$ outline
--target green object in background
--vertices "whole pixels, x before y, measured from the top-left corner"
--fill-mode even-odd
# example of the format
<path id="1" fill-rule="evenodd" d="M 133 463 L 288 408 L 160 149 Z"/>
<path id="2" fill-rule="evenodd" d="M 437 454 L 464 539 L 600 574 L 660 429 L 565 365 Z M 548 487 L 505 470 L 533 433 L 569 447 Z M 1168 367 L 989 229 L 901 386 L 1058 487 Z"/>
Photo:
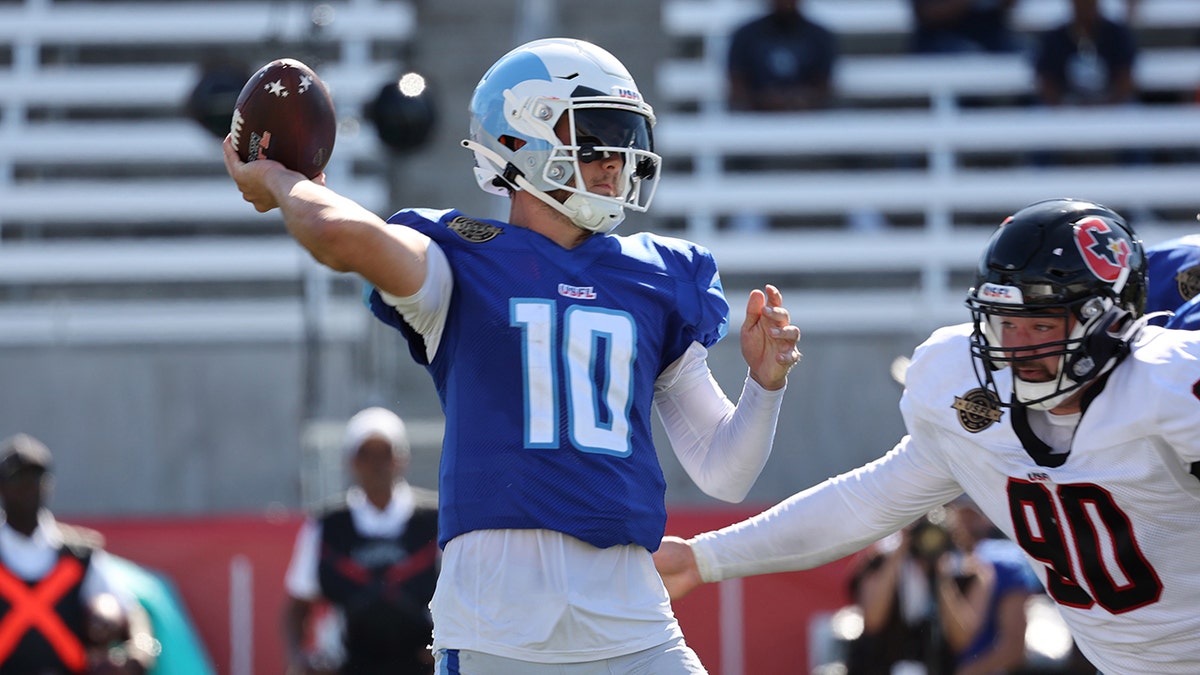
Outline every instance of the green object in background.
<path id="1" fill-rule="evenodd" d="M 167 579 L 144 568 L 129 560 L 110 554 L 109 558 L 114 575 L 141 603 L 149 615 L 155 636 L 161 644 L 162 650 L 150 675 L 218 675 L 216 670 L 200 639 L 182 600 L 171 583 Z"/>

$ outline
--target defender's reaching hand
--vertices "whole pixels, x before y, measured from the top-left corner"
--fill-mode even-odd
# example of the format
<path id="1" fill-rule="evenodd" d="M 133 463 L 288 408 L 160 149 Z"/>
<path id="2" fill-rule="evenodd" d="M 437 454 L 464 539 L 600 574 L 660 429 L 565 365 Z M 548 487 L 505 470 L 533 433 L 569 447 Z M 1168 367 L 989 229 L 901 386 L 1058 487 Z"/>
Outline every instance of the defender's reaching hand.
<path id="1" fill-rule="evenodd" d="M 655 565 L 672 600 L 682 598 L 704 583 L 700 575 L 690 544 L 682 538 L 667 535 L 662 541 L 658 550 L 653 555 Z"/>

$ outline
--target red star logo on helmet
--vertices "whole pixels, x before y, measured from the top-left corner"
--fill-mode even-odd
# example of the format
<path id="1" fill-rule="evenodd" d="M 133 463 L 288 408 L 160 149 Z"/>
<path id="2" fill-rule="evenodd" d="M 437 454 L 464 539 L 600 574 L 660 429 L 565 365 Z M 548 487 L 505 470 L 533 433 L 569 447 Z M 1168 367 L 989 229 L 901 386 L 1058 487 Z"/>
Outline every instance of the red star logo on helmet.
<path id="1" fill-rule="evenodd" d="M 1076 225 L 1075 232 L 1076 244 L 1087 266 L 1097 278 L 1107 282 L 1116 282 L 1120 277 L 1122 272 L 1129 268 L 1129 257 L 1131 253 L 1129 242 L 1120 236 L 1102 219 L 1091 217 L 1080 220 Z"/>

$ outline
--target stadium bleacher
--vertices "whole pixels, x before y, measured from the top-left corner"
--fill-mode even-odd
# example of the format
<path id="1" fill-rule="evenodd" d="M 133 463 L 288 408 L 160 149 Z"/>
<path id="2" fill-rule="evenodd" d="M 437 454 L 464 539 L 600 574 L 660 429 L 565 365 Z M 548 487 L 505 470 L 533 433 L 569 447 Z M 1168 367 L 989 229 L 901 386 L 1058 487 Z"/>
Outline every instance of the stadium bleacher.
<path id="1" fill-rule="evenodd" d="M 676 56 L 659 65 L 659 85 L 667 84 L 669 98 L 673 79 L 679 77 L 685 82 L 706 70 L 717 76 L 723 73 L 728 38 L 734 28 L 765 10 L 765 3 L 754 0 L 662 0 L 662 31 L 675 45 Z M 805 13 L 838 35 L 844 45 L 854 45 L 846 54 L 897 56 L 913 26 L 908 0 L 803 0 Z M 1146 37 L 1155 37 L 1147 46 L 1156 43 L 1160 33 L 1186 33 L 1200 25 L 1200 5 L 1190 0 L 1138 0 L 1134 26 Z M 1059 24 L 1071 16 L 1067 0 L 1025 0 L 1015 3 L 1012 24 L 1014 28 L 1031 35 Z M 1125 16 L 1126 0 L 1101 0 L 1101 8 L 1111 16 Z M 864 67 L 883 65 L 867 60 Z M 714 97 L 706 104 L 721 105 Z M 1166 41 L 1178 40 L 1177 34 Z"/>
<path id="2" fill-rule="evenodd" d="M 961 289 L 991 228 L 1006 214 L 1037 199 L 1071 196 L 1107 203 L 1132 219 L 1148 242 L 1194 229 L 1194 186 L 1200 178 L 1200 136 L 1194 132 L 1200 111 L 1194 96 L 1200 81 L 1200 48 L 1192 42 L 1200 25 L 1200 3 L 1183 0 L 1141 0 L 1133 24 L 1142 46 L 1134 75 L 1141 95 L 1155 103 L 1118 107 L 1044 109 L 1030 105 L 1035 86 L 1031 64 L 1025 55 L 913 55 L 902 48 L 912 20 L 906 0 L 805 0 L 805 12 L 838 34 L 846 45 L 834 73 L 836 104 L 833 110 L 786 113 L 730 112 L 725 105 L 725 60 L 729 34 L 738 24 L 765 10 L 765 3 L 742 0 L 663 0 L 662 29 L 674 47 L 656 69 L 659 119 L 655 140 L 667 163 L 653 210 L 670 227 L 713 248 L 730 278 L 742 273 L 788 275 L 802 291 L 791 295 L 808 330 L 882 330 L 904 319 L 930 325 L 959 319 Z M 1018 1 L 1013 25 L 1030 35 L 1066 20 L 1071 12 L 1067 0 Z M 753 213 L 766 230 L 738 231 L 738 214 Z M 862 213 L 872 214 L 866 232 L 847 227 Z M 1106 12 L 1124 13 L 1122 0 L 1101 0 Z M 839 279 L 853 280 L 854 289 L 838 289 Z"/>
<path id="3" fill-rule="evenodd" d="M 343 316 L 358 302 L 284 236 L 278 216 L 260 216 L 241 199 L 224 174 L 219 140 L 188 115 L 188 98 L 212 62 L 240 64 L 246 75 L 281 54 L 296 57 L 315 67 L 334 95 L 341 125 L 329 176 L 352 176 L 347 194 L 367 205 L 382 208 L 388 191 L 384 172 L 378 170 L 379 144 L 370 128 L 357 120 L 363 105 L 393 73 L 395 55 L 415 29 L 415 10 L 408 1 L 344 0 L 320 4 L 263 0 L 225 0 L 218 2 L 68 2 L 27 0 L 0 3 L 0 301 L 0 342 L 45 341 L 92 342 L 188 339 L 296 341 L 303 338 L 305 306 L 317 294 L 333 338 L 361 337 L 364 321 Z M 186 303 L 145 289 L 151 286 L 177 288 L 189 284 Z"/>
<path id="4" fill-rule="evenodd" d="M 863 246 L 956 252 L 915 256 L 905 268 L 914 306 L 927 309 L 929 296 L 954 297 L 952 273 L 970 269 L 974 254 L 957 248 L 956 237 L 975 243 L 997 215 L 1040 197 L 1070 194 L 1104 201 L 1119 209 L 1155 216 L 1146 238 L 1162 238 L 1182 227 L 1196 176 L 1197 138 L 1187 132 L 1196 108 L 1186 96 L 1200 84 L 1200 48 L 1180 40 L 1187 26 L 1200 27 L 1200 4 L 1189 0 L 1141 0 L 1137 15 L 1138 34 L 1149 36 L 1136 70 L 1141 89 L 1177 102 L 1127 110 L 1035 111 L 1010 104 L 1033 89 L 1029 63 L 1019 56 L 916 57 L 897 50 L 912 23 L 905 0 L 805 0 L 805 11 L 851 40 L 834 76 L 841 104 L 836 111 L 758 116 L 725 111 L 724 48 L 731 29 L 764 7 L 750 0 L 663 0 L 661 33 L 672 43 L 671 55 L 656 66 L 653 87 L 660 119 L 656 138 L 668 164 L 652 216 L 717 251 L 728 275 L 804 268 L 826 275 L 826 261 L 876 257 Z M 318 4 L 256 0 L 160 3 L 9 0 L 0 4 L 0 261 L 3 274 L 0 329 L 30 317 L 20 299 L 43 297 L 67 286 L 48 275 L 30 276 L 13 259 L 74 260 L 73 269 L 92 270 L 91 287 L 112 289 L 111 299 L 130 306 L 129 287 L 148 283 L 210 285 L 214 292 L 211 322 L 233 321 L 225 336 L 258 335 L 218 309 L 233 287 L 289 286 L 296 290 L 281 325 L 299 325 L 303 288 L 341 297 L 281 232 L 278 217 L 255 215 L 227 184 L 216 139 L 187 116 L 183 106 L 207 65 L 195 55 L 239 56 L 252 67 L 279 55 L 279 45 L 300 46 L 330 87 L 345 118 L 329 173 L 350 175 L 348 195 L 385 212 L 389 188 L 375 135 L 358 119 L 362 104 L 392 72 L 390 58 L 415 31 L 415 10 L 406 2 L 355 0 Z M 1015 24 L 1030 33 L 1051 26 L 1070 12 L 1066 0 L 1018 3 Z M 730 219 L 744 209 L 761 212 L 774 226 L 765 269 L 757 234 L 731 231 Z M 839 236 L 850 213 L 869 208 L 897 227 L 872 238 Z M 175 260 L 174 239 L 196 237 L 173 280 L 137 264 L 135 256 Z M 1109 159 L 1038 168 L 1016 160 L 1052 148 Z M 220 257 L 241 242 L 287 265 L 243 268 Z M 122 275 L 108 275 L 103 255 L 76 256 L 75 248 L 103 235 L 111 258 L 135 262 Z M 1131 168 L 1110 160 L 1129 147 L 1172 159 Z M 99 340 L 126 333 L 120 313 L 86 332 Z M 808 256 L 807 230 L 830 230 L 820 255 Z M 66 326 L 79 304 L 60 300 L 51 311 Z M 847 327 L 836 313 L 806 317 L 818 331 L 825 324 Z M 168 315 L 174 310 L 161 298 L 135 296 Z M 751 172 L 737 168 L 746 159 L 769 167 Z M 187 326 L 210 310 L 189 308 Z M 44 335 L 15 327 L 0 335 Z M 996 106 L 963 105 L 964 101 L 1000 101 Z M 1122 0 L 1105 0 L 1110 11 L 1121 11 Z M 186 270 L 210 270 L 207 281 Z"/>

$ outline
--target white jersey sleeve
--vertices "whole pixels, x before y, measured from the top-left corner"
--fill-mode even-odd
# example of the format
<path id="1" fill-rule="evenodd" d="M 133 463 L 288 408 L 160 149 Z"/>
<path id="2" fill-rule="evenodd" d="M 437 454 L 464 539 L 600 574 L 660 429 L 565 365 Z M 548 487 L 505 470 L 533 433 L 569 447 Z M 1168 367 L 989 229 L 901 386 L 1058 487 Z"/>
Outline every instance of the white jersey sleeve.
<path id="1" fill-rule="evenodd" d="M 691 541 L 702 578 L 708 581 L 768 573 L 809 569 L 844 557 L 903 527 L 931 509 L 953 499 L 960 491 L 953 481 L 930 462 L 930 456 L 908 435 L 885 456 L 861 468 L 831 479 L 791 497 L 758 516 L 715 532 L 702 534 Z"/>
<path id="2" fill-rule="evenodd" d="M 315 601 L 321 594 L 318 576 L 319 554 L 321 535 L 321 525 L 312 518 L 306 518 L 298 532 L 294 543 L 292 556 L 285 574 L 285 589 L 289 596 L 297 599 Z"/>
<path id="3" fill-rule="evenodd" d="M 388 304 L 395 308 L 412 328 L 425 339 L 427 361 L 432 361 L 438 350 L 447 316 L 454 283 L 454 276 L 444 252 L 436 242 L 430 241 L 427 250 L 427 273 L 422 287 L 416 294 L 406 297 L 396 296 L 380 290 L 379 295 Z"/>
<path id="4" fill-rule="evenodd" d="M 909 433 L 885 456 L 865 466 L 819 484 L 792 497 L 750 520 L 695 538 L 692 543 L 701 575 L 706 581 L 773 572 L 807 569 L 842 558 L 893 532 L 961 493 L 961 488 L 945 462 L 941 431 L 916 415 L 908 415 Z M 901 408 L 912 409 L 909 399 L 922 396 L 921 390 L 932 376 L 954 367 L 954 350 L 919 348 L 909 368 L 910 387 L 906 390 Z"/>
<path id="5" fill-rule="evenodd" d="M 661 374 L 655 384 L 655 405 L 675 453 L 688 475 L 706 494 L 728 502 L 739 502 L 744 499 L 762 471 L 772 450 L 778 416 L 786 387 L 768 392 L 747 375 L 742 393 L 736 406 L 729 400 L 713 377 L 706 360 L 707 351 L 701 344 L 693 342 L 681 357 Z"/>
<path id="6" fill-rule="evenodd" d="M 1140 362 L 1170 364 L 1175 363 L 1177 367 L 1163 367 L 1147 368 L 1145 378 L 1131 379 L 1129 386 L 1139 389 L 1126 392 L 1130 401 L 1142 401 L 1147 409 L 1156 413 L 1152 427 L 1148 431 L 1161 435 L 1163 439 L 1183 461 L 1189 464 L 1200 461 L 1200 376 L 1196 364 L 1200 350 L 1200 332 L 1150 329 L 1144 330 L 1138 345 L 1136 361 Z"/>

